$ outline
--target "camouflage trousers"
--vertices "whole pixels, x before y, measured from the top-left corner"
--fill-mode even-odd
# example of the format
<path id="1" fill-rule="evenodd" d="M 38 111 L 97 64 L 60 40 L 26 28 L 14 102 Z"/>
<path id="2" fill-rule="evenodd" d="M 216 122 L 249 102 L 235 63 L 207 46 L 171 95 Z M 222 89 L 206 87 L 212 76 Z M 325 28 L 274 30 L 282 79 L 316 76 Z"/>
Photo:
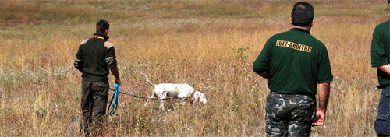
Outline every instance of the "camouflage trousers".
<path id="1" fill-rule="evenodd" d="M 377 134 L 377 136 L 390 136 L 390 86 L 387 87 L 383 89 L 382 90 L 382 91 L 378 106 L 378 111 L 374 125 L 375 130 Z"/>
<path id="2" fill-rule="evenodd" d="M 103 118 L 106 112 L 106 110 L 108 99 L 108 92 L 109 86 L 108 82 L 82 82 L 82 87 L 81 108 L 83 117 L 80 126 L 80 130 L 84 132 L 88 136 L 91 132 L 93 136 L 101 134 Z"/>
<path id="3" fill-rule="evenodd" d="M 267 136 L 310 136 L 311 126 L 314 120 L 316 113 L 316 99 L 315 97 L 299 94 L 279 94 L 274 92 L 270 92 L 267 97 L 266 106 L 266 114 L 265 118 L 266 122 L 266 129 Z"/>

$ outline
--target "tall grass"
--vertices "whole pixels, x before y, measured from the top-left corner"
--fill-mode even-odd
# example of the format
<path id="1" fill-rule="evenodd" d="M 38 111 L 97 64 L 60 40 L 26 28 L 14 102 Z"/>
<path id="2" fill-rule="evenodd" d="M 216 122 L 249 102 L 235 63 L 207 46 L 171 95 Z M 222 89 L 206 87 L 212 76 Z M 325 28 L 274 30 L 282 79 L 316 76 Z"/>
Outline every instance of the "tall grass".
<path id="1" fill-rule="evenodd" d="M 67 2 L 58 0 L 48 1 L 0 1 L 3 6 L 0 11 L 4 16 L 0 16 L 1 51 L 0 56 L 0 115 L 1 123 L 0 136 L 79 136 L 80 109 L 79 105 L 81 74 L 73 68 L 72 61 L 81 41 L 90 37 L 94 31 L 94 26 L 97 19 L 104 18 L 110 22 L 110 41 L 116 48 L 122 82 L 121 92 L 148 97 L 152 89 L 138 73 L 146 73 L 153 83 L 187 83 L 205 93 L 208 103 L 204 106 L 196 104 L 177 105 L 177 102 L 167 106 L 166 112 L 157 109 L 160 102 L 155 101 L 144 108 L 145 100 L 120 94 L 117 115 L 108 116 L 105 126 L 106 136 L 264 136 L 264 118 L 265 98 L 268 92 L 267 81 L 252 73 L 252 64 L 268 38 L 273 35 L 290 29 L 288 22 L 293 1 L 224 1 L 220 0 L 206 1 L 150 1 L 146 0 L 130 1 L 97 1 L 87 0 Z M 377 85 L 375 70 L 370 65 L 370 45 L 374 27 L 388 18 L 386 2 L 346 1 L 310 1 L 316 7 L 316 19 L 311 34 L 323 42 L 328 47 L 334 78 L 332 83 L 330 103 L 325 126 L 313 128 L 312 136 L 375 136 L 373 125 L 380 93 L 372 88 Z M 110 83 L 114 82 L 110 75 Z"/>

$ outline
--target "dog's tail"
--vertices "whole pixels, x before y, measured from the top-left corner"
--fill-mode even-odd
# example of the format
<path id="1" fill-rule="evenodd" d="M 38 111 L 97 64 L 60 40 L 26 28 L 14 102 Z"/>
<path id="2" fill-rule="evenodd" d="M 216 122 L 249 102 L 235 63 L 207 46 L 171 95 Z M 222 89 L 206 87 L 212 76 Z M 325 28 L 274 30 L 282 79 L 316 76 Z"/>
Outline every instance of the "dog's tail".
<path id="1" fill-rule="evenodd" d="M 140 74 L 144 76 L 144 77 L 150 85 L 155 86 L 148 78 L 147 75 L 141 72 Z"/>

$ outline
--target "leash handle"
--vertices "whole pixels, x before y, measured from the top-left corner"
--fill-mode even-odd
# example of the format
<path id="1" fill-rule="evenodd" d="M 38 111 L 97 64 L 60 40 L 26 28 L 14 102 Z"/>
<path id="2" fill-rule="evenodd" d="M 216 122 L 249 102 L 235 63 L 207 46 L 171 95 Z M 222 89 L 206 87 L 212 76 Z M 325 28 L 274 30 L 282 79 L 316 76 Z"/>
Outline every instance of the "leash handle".
<path id="1" fill-rule="evenodd" d="M 120 87 L 119 84 L 116 83 L 115 86 L 115 92 L 112 99 L 112 110 L 108 113 L 111 114 L 115 114 L 116 108 L 117 110 L 118 102 L 118 97 L 120 92 L 119 91 Z"/>
<path id="2" fill-rule="evenodd" d="M 114 98 L 113 107 L 112 110 L 114 114 L 117 107 L 118 103 L 118 99 L 119 91 L 120 87 L 119 84 L 116 83 L 115 86 L 115 93 Z"/>
<path id="3" fill-rule="evenodd" d="M 375 90 L 383 89 L 386 88 L 390 86 L 390 84 L 385 85 L 377 86 L 376 85 Z"/>
<path id="4" fill-rule="evenodd" d="M 118 101 L 119 90 L 120 88 L 119 84 L 116 83 L 115 86 L 115 99 L 113 104 L 115 107 L 116 108 Z"/>

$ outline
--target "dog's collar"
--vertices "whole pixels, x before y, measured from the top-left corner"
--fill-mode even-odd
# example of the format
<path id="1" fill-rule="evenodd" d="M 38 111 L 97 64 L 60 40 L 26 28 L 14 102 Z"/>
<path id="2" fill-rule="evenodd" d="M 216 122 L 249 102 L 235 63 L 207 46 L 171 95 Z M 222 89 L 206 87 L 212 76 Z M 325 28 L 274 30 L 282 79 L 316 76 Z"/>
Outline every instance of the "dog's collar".
<path id="1" fill-rule="evenodd" d="M 193 89 L 195 90 L 191 93 L 190 98 L 192 99 L 194 95 L 197 90 Z"/>

